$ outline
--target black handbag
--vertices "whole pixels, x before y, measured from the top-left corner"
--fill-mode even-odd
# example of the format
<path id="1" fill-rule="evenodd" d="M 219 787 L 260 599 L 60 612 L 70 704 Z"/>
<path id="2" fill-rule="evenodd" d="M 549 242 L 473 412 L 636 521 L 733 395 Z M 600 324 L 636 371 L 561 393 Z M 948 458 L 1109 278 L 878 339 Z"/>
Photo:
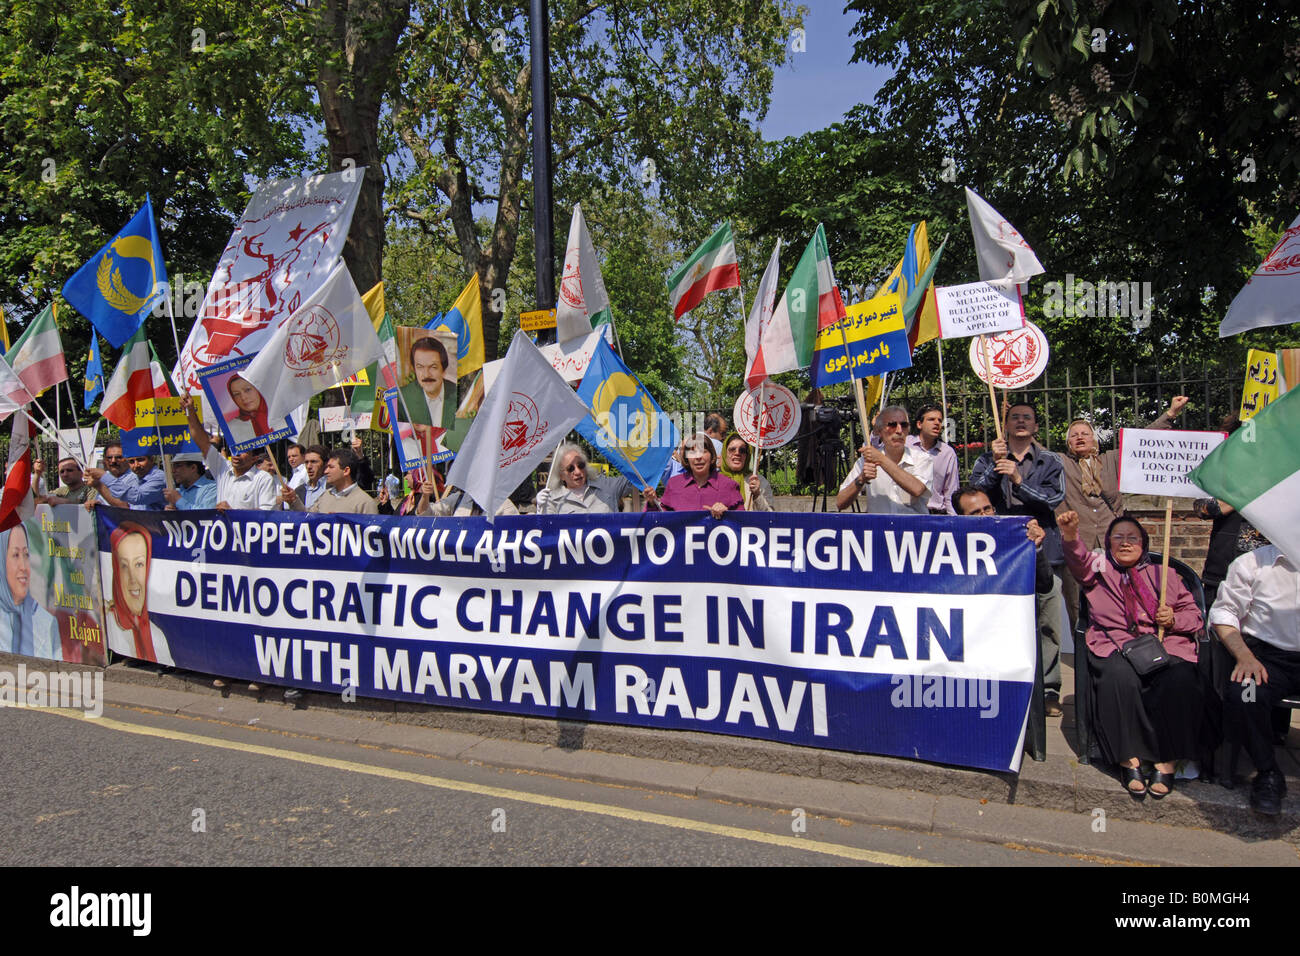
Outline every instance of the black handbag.
<path id="1" fill-rule="evenodd" d="M 1135 637 L 1121 647 L 1116 642 L 1121 654 L 1141 677 L 1147 677 L 1165 668 L 1169 663 L 1169 656 L 1162 643 L 1154 634 L 1148 633 Z"/>

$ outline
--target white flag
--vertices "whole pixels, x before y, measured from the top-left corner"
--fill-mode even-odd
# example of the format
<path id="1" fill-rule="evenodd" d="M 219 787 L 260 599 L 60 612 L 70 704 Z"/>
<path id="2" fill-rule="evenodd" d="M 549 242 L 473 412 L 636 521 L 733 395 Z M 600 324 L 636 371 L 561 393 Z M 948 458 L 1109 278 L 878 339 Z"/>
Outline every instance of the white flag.
<path id="1" fill-rule="evenodd" d="M 0 354 L 0 421 L 4 418 L 35 400 L 25 384 Z"/>
<path id="2" fill-rule="evenodd" d="M 557 305 L 557 342 L 566 342 L 576 337 L 590 334 L 593 330 L 593 321 L 598 324 L 609 319 L 598 314 L 609 310 L 610 305 L 595 252 L 580 206 L 575 204 L 569 234 Z"/>
<path id="3" fill-rule="evenodd" d="M 446 481 L 469 495 L 490 519 L 513 490 L 580 420 L 590 412 L 522 330 L 516 332 L 505 359 L 501 377 L 502 386 L 490 391 L 455 457 Z"/>
<path id="4" fill-rule="evenodd" d="M 1033 251 L 1017 230 L 996 210 L 967 186 L 965 190 L 969 215 L 977 256 L 980 279 L 996 287 L 1005 289 L 1025 283 L 1030 277 L 1046 272 Z"/>
<path id="5" fill-rule="evenodd" d="M 1255 328 L 1283 325 L 1300 321 L 1300 216 L 1297 216 L 1268 255 L 1233 300 L 1218 332 L 1221 338 Z"/>
<path id="6" fill-rule="evenodd" d="M 774 311 L 777 288 L 779 281 L 779 260 L 780 240 L 779 237 L 764 273 L 745 328 L 745 345 L 747 357 L 746 376 L 746 387 L 752 389 L 762 382 L 763 375 L 752 376 L 752 370 L 764 330 L 771 320 Z"/>
<path id="7" fill-rule="evenodd" d="M 260 391 L 268 405 L 268 421 L 279 421 L 315 394 L 356 373 L 380 357 L 382 348 L 368 313 L 344 262 L 340 260 L 324 282 L 270 338 L 242 373 L 242 377 Z"/>
<path id="8" fill-rule="evenodd" d="M 173 380 L 197 392 L 197 372 L 230 356 L 255 354 L 325 280 L 341 256 L 363 178 L 364 167 L 336 173 L 275 181 L 260 186 L 242 215 L 219 260 L 198 317 L 180 354 Z"/>

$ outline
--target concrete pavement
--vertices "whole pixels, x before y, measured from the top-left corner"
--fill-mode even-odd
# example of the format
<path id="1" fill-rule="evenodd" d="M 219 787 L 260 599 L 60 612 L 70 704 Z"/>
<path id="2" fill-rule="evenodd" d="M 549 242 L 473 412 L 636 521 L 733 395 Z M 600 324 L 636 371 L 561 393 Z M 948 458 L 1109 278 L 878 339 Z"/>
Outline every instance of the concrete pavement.
<path id="1" fill-rule="evenodd" d="M 1246 785 L 1228 791 L 1216 784 L 1180 781 L 1176 792 L 1162 801 L 1131 801 L 1108 772 L 1078 762 L 1070 745 L 1072 687 L 1064 688 L 1066 718 L 1048 721 L 1048 760 L 1041 764 L 1025 759 L 1020 777 L 879 756 L 854 754 L 700 733 L 666 731 L 485 713 L 306 693 L 297 707 L 282 702 L 283 689 L 266 686 L 254 695 L 241 683 L 222 693 L 213 688 L 209 676 L 117 663 L 106 670 L 105 693 L 109 703 L 144 713 L 168 714 L 441 759 L 788 811 L 798 807 L 810 814 L 986 842 L 1112 860 L 1185 865 L 1295 865 L 1300 862 L 1300 804 L 1292 795 L 1279 819 L 1265 819 L 1248 810 Z M 0 668 L 12 666 L 18 658 L 0 658 Z"/>

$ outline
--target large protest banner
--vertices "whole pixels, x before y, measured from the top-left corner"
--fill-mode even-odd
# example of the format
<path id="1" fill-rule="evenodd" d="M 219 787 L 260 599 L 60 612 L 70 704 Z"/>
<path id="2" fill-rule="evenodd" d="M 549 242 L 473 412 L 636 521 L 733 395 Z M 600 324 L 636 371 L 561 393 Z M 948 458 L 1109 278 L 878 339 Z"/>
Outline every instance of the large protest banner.
<path id="1" fill-rule="evenodd" d="M 715 732 L 858 752 L 872 752 L 1001 770 L 1018 769 L 1034 666 L 1033 550 L 1021 520 L 813 514 L 730 514 L 720 522 L 698 513 L 499 518 L 492 527 L 480 518 L 412 522 L 386 517 L 237 512 L 141 513 L 100 507 L 99 513 L 104 583 L 128 613 L 107 613 L 108 632 L 197 671 L 331 692 L 588 721 Z"/>
<path id="2" fill-rule="evenodd" d="M 4 555 L 4 574 L 0 586 L 0 607 L 9 613 L 0 613 L 0 650 L 49 660 L 100 665 L 105 664 L 95 518 L 79 505 L 38 506 L 33 517 L 0 534 L 0 548 Z"/>

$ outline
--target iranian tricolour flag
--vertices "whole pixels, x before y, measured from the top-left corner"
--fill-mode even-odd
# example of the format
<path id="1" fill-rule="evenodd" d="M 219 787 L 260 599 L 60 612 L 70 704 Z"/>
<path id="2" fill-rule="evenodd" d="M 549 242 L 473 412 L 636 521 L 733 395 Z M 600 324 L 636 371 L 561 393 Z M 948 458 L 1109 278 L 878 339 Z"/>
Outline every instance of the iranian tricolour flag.
<path id="1" fill-rule="evenodd" d="M 823 225 L 819 224 L 815 234 L 800 259 L 781 298 L 768 323 L 762 328 L 761 339 L 749 373 L 750 380 L 761 380 L 762 376 L 795 369 L 807 368 L 811 363 L 816 337 L 821 330 L 845 318 L 845 307 L 835 282 Z"/>
<path id="2" fill-rule="evenodd" d="M 693 253 L 691 257 L 669 277 L 670 297 L 676 319 L 693 309 L 711 292 L 740 286 L 740 280 L 736 251 L 729 221 L 721 227 Z"/>
<path id="3" fill-rule="evenodd" d="M 158 359 L 145 335 L 143 325 L 125 344 L 115 372 L 106 389 L 101 404 L 101 415 L 124 430 L 135 428 L 136 402 L 171 396 Z"/>
<path id="4" fill-rule="evenodd" d="M 39 395 L 47 389 L 68 379 L 63 349 L 56 324 L 53 304 L 49 304 L 30 324 L 22 335 L 6 353 L 5 359 L 32 395 Z"/>
<path id="5" fill-rule="evenodd" d="M 1245 423 L 1188 474 L 1188 479 L 1209 494 L 1229 503 L 1294 562 L 1300 562 L 1300 441 L 1300 388 L 1293 388 Z"/>

